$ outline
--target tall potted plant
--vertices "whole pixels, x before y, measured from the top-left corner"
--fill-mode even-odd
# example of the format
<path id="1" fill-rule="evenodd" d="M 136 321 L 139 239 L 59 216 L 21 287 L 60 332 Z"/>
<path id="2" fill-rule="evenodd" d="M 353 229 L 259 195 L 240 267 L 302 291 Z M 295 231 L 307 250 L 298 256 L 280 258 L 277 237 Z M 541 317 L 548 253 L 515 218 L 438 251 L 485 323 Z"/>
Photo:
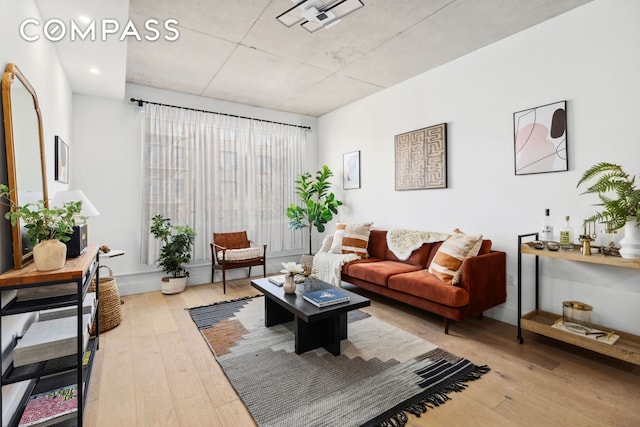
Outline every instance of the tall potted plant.
<path id="1" fill-rule="evenodd" d="M 321 233 L 325 231 L 325 225 L 333 219 L 333 215 L 337 214 L 337 210 L 343 203 L 335 198 L 334 193 L 328 191 L 331 186 L 329 179 L 334 175 L 328 167 L 324 164 L 321 169 L 317 171 L 314 178 L 309 172 L 302 173 L 295 182 L 296 186 L 296 194 L 300 197 L 301 205 L 291 204 L 286 213 L 290 221 L 288 227 L 293 230 L 298 230 L 307 227 L 309 228 L 309 255 L 312 255 L 312 230 L 314 227 Z"/>
<path id="2" fill-rule="evenodd" d="M 8 204 L 10 208 L 5 217 L 14 226 L 20 222 L 26 229 L 27 236 L 34 246 L 33 251 L 33 257 L 36 270 L 41 271 L 48 271 L 62 268 L 65 264 L 67 248 L 64 243 L 70 239 L 76 220 L 80 218 L 79 214 L 82 208 L 81 201 L 64 203 L 62 207 L 50 208 L 46 206 L 43 200 L 22 205 L 15 205 L 10 202 Z M 15 190 L 11 190 L 5 185 L 0 183 L 0 197 L 9 200 L 9 193 Z"/>
<path id="3" fill-rule="evenodd" d="M 640 257 L 640 231 L 638 219 L 640 218 L 640 191 L 635 184 L 635 176 L 631 176 L 624 171 L 620 165 L 605 162 L 601 162 L 586 170 L 578 182 L 577 187 L 590 181 L 596 180 L 581 194 L 596 193 L 601 201 L 595 206 L 603 206 L 602 210 L 589 217 L 584 221 L 599 222 L 604 223 L 609 231 L 624 227 L 624 237 L 620 242 L 621 247 L 620 252 L 622 257 L 631 259 Z"/>
<path id="4" fill-rule="evenodd" d="M 193 229 L 186 225 L 182 226 L 180 225 L 176 226 L 172 225 L 169 218 L 165 218 L 160 215 L 155 215 L 152 219 L 152 224 L 150 230 L 153 236 L 162 243 L 162 247 L 157 262 L 164 272 L 170 275 L 162 278 L 162 292 L 165 294 L 173 294 L 182 292 L 185 288 L 189 274 L 184 265 L 190 262 L 195 233 Z"/>

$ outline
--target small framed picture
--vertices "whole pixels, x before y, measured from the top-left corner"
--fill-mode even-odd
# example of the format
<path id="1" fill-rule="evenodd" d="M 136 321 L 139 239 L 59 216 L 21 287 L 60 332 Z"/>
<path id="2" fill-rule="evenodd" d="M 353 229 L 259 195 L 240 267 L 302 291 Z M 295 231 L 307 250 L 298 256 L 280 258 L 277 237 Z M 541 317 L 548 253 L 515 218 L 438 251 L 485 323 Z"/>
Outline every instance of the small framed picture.
<path id="1" fill-rule="evenodd" d="M 356 189 L 360 188 L 360 151 L 356 151 L 352 152 L 343 154 L 343 189 Z"/>
<path id="2" fill-rule="evenodd" d="M 59 136 L 55 136 L 55 165 L 54 170 L 55 172 L 54 177 L 56 181 L 67 184 L 69 181 L 69 147 Z"/>

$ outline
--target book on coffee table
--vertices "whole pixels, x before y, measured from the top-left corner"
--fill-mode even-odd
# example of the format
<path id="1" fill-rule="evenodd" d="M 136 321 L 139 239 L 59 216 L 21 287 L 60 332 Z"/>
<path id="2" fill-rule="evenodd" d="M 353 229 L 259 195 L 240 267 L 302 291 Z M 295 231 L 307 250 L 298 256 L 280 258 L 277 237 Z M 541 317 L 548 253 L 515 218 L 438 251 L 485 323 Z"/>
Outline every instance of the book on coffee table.
<path id="1" fill-rule="evenodd" d="M 283 286 L 285 281 L 285 276 L 287 275 L 276 275 L 278 276 L 272 276 L 268 277 L 269 281 L 277 286 Z M 296 283 L 300 283 L 304 282 L 304 277 L 299 275 L 297 275 L 293 278 Z"/>
<path id="2" fill-rule="evenodd" d="M 270 282 L 278 286 L 283 286 L 283 285 L 285 281 L 285 275 L 280 275 L 278 276 L 270 276 L 268 279 Z"/>
<path id="3" fill-rule="evenodd" d="M 307 301 L 313 304 L 318 307 L 324 307 L 349 301 L 350 297 L 346 294 L 337 289 L 330 288 L 320 290 L 307 292 L 303 294 L 303 298 Z"/>

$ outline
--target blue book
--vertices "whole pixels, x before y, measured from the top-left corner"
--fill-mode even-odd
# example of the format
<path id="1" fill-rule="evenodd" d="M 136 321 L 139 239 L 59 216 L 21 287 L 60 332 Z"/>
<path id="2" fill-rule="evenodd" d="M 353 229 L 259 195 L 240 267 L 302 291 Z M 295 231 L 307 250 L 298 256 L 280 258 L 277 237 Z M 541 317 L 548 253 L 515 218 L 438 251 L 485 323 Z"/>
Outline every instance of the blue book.
<path id="1" fill-rule="evenodd" d="M 346 302 L 350 300 L 349 296 L 336 288 L 330 288 L 326 289 L 308 292 L 303 294 L 303 298 L 307 301 L 313 304 L 318 307 L 323 307 L 335 304 Z"/>

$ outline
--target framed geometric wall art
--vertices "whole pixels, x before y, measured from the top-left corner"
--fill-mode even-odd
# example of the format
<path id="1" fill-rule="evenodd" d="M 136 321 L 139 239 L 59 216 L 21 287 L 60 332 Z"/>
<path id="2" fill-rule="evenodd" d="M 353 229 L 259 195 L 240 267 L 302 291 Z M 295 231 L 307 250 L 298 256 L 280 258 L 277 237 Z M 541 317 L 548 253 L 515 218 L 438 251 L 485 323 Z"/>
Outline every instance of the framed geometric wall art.
<path id="1" fill-rule="evenodd" d="M 567 135 L 566 101 L 558 102 L 524 110 L 514 113 L 514 137 L 515 175 L 521 175 L 554 172 L 568 170 Z"/>
<path id="2" fill-rule="evenodd" d="M 395 137 L 395 191 L 407 190 L 447 188 L 447 127 L 445 123 L 432 126 L 397 135 Z"/>
<path id="3" fill-rule="evenodd" d="M 360 151 L 356 151 L 352 152 L 343 154 L 343 189 L 356 189 L 360 188 Z"/>

